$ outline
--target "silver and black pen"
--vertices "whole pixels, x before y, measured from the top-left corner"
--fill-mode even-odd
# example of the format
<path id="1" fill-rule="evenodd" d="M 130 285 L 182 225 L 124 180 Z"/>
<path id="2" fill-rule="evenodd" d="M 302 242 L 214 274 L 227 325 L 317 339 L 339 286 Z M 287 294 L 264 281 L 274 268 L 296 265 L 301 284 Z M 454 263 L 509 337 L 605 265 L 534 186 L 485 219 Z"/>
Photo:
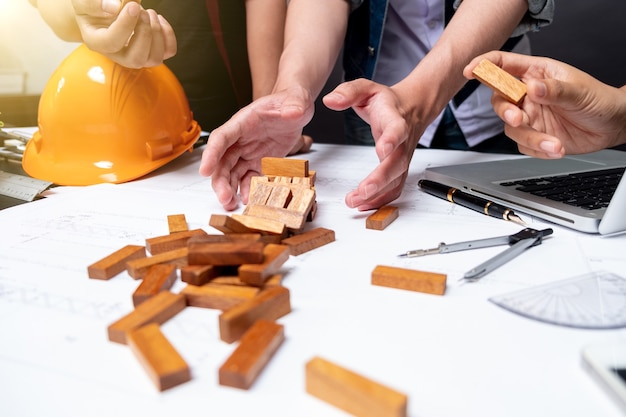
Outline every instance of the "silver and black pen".
<path id="1" fill-rule="evenodd" d="M 456 188 L 429 180 L 421 179 L 418 184 L 422 190 L 432 195 L 473 210 L 488 216 L 514 222 L 522 225 L 526 225 L 524 221 L 509 208 L 488 200 L 463 192 Z"/>

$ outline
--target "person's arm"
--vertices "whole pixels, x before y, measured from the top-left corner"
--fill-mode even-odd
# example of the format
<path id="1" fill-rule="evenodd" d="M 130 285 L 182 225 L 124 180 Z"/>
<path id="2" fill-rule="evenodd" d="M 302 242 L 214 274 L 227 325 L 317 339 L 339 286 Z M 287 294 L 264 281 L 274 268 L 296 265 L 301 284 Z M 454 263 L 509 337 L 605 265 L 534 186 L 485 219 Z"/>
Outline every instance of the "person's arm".
<path id="1" fill-rule="evenodd" d="M 359 184 L 358 188 L 347 195 L 345 204 L 360 210 L 376 208 L 391 201 L 400 195 L 414 150 L 425 129 L 437 116 L 466 81 L 462 71 L 472 58 L 478 54 L 501 47 L 520 22 L 528 7 L 527 0 L 503 0 L 496 2 L 485 0 L 464 0 L 432 49 L 407 77 L 389 89 L 370 81 L 358 80 L 342 84 L 323 99 L 330 109 L 342 110 L 352 106 L 359 116 L 370 124 L 376 143 L 376 151 L 381 162 L 379 166 Z"/>
<path id="2" fill-rule="evenodd" d="M 472 70 L 483 59 L 487 59 L 513 75 L 522 79 L 527 85 L 527 94 L 520 106 L 515 106 L 498 94 L 494 94 L 492 101 L 496 112 L 506 124 L 505 129 L 506 134 L 517 142 L 520 151 L 528 155 L 543 158 L 559 158 L 566 154 L 577 154 L 591 152 L 626 143 L 626 87 L 616 88 L 605 84 L 579 69 L 553 59 L 494 51 L 477 57 L 464 69 L 465 77 L 472 78 Z"/>
<path id="3" fill-rule="evenodd" d="M 301 137 L 302 129 L 312 118 L 314 110 L 314 102 L 324 85 L 333 68 L 341 48 L 347 25 L 350 3 L 346 0 L 290 0 L 287 12 L 284 48 L 280 58 L 276 82 L 271 93 L 258 99 L 238 112 L 226 123 L 213 131 L 204 151 L 199 170 L 200 174 L 212 177 L 212 186 L 221 204 L 228 210 L 233 210 L 239 205 L 238 191 L 246 204 L 251 176 L 260 175 L 260 159 L 265 156 L 285 157 Z"/>

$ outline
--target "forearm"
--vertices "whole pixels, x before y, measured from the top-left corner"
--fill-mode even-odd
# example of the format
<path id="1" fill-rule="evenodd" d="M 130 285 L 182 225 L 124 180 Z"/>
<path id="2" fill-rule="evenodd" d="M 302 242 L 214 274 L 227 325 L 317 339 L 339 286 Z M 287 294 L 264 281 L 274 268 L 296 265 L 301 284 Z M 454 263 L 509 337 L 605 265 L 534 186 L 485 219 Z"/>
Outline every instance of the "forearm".
<path id="1" fill-rule="evenodd" d="M 82 35 L 76 23 L 74 11 L 71 0 L 29 0 L 31 4 L 37 8 L 44 21 L 54 32 L 60 39 L 71 42 L 78 42 L 82 41 Z"/>
<path id="2" fill-rule="evenodd" d="M 286 12 L 286 0 L 246 0 L 247 47 L 253 86 L 253 99 L 269 94 L 272 90 L 275 83 L 278 70 L 278 63 L 283 49 Z"/>
<path id="3" fill-rule="evenodd" d="M 288 7 L 285 34 L 285 46 L 280 60 L 277 81 L 273 91 L 279 91 L 294 86 L 299 86 L 307 89 L 313 98 L 317 97 L 324 85 L 337 60 L 345 35 L 350 7 L 348 0 L 291 0 Z"/>
<path id="4" fill-rule="evenodd" d="M 467 80 L 463 76 L 463 68 L 476 56 L 493 49 L 499 49 L 508 38 L 527 11 L 527 0 L 504 0 L 497 2 L 485 0 L 464 0 L 449 23 L 438 41 L 427 55 L 407 77 L 394 87 L 403 101 L 411 106 L 417 105 L 417 99 L 422 110 L 416 117 L 430 122 L 440 112 Z"/>

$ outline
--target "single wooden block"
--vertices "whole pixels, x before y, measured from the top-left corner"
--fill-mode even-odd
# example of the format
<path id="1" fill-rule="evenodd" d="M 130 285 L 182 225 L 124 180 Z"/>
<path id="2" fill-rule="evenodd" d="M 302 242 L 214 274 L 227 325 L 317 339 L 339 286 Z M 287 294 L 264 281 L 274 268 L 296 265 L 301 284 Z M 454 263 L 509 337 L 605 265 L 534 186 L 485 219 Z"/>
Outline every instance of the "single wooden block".
<path id="1" fill-rule="evenodd" d="M 213 214 L 210 218 L 209 225 L 222 232 L 226 234 L 233 233 L 254 233 L 256 230 L 251 229 L 238 221 L 232 217 L 227 215 L 223 215 Z"/>
<path id="2" fill-rule="evenodd" d="M 230 309 L 223 312 L 219 317 L 220 339 L 228 343 L 236 342 L 252 325 L 256 321 L 262 319 L 273 321 L 287 314 L 291 311 L 290 298 L 289 290 L 284 287 L 272 287 L 261 291 L 252 299 L 243 302 Z"/>
<path id="3" fill-rule="evenodd" d="M 399 209 L 394 206 L 383 206 L 374 213 L 367 217 L 366 222 L 366 228 L 369 229 L 379 230 L 383 230 L 396 219 L 398 218 L 399 214 Z"/>
<path id="4" fill-rule="evenodd" d="M 193 229 L 195 230 L 183 231 L 165 235 L 146 239 L 146 249 L 153 255 L 155 255 L 188 246 L 187 242 L 192 238 L 196 236 L 207 236 L 207 233 L 201 229 Z"/>
<path id="5" fill-rule="evenodd" d="M 131 350 L 138 359 L 159 391 L 163 391 L 188 381 L 192 378 L 189 366 L 186 362 L 169 341 L 162 333 L 158 324 L 154 323 L 142 327 L 128 333 L 128 344 Z"/>
<path id="6" fill-rule="evenodd" d="M 324 359 L 316 356 L 305 365 L 305 376 L 306 392 L 357 417 L 406 417 L 407 411 L 408 397 L 404 394 Z"/>
<path id="7" fill-rule="evenodd" d="M 237 265 L 251 263 L 259 263 L 263 262 L 263 249 L 265 245 L 261 242 L 245 240 L 240 241 L 199 243 L 197 242 L 189 242 L 188 247 L 188 264 L 193 265 Z"/>
<path id="8" fill-rule="evenodd" d="M 242 282 L 237 275 L 233 275 L 229 276 L 225 275 L 226 276 L 221 276 L 217 277 L 212 280 L 211 281 L 212 284 L 217 285 L 229 285 L 248 286 L 247 284 Z M 237 273 L 237 271 L 234 272 Z"/>
<path id="9" fill-rule="evenodd" d="M 181 281 L 185 282 L 189 284 L 198 286 L 203 285 L 209 282 L 213 279 L 221 275 L 221 268 L 217 266 L 209 265 L 188 265 L 181 268 Z"/>
<path id="10" fill-rule="evenodd" d="M 250 285 L 260 286 L 263 285 L 267 278 L 275 274 L 278 270 L 289 258 L 290 254 L 290 250 L 287 245 L 267 244 L 263 250 L 263 259 L 262 263 L 254 264 L 242 264 L 238 270 L 238 275 L 241 281 Z"/>
<path id="11" fill-rule="evenodd" d="M 315 201 L 316 195 L 315 190 L 310 188 L 300 188 L 298 189 L 294 189 L 293 196 L 286 208 L 301 214 L 306 218 L 312 207 Z"/>
<path id="12" fill-rule="evenodd" d="M 274 322 L 265 320 L 258 320 L 251 327 L 242 337 L 238 346 L 230 356 L 219 369 L 219 384 L 221 385 L 244 389 L 250 388 L 284 340 L 284 327 Z"/>
<path id="13" fill-rule="evenodd" d="M 372 273 L 371 284 L 375 285 L 439 295 L 445 294 L 447 276 L 444 274 L 387 266 L 377 265 Z"/>
<path id="14" fill-rule="evenodd" d="M 248 199 L 248 204 L 254 204 L 265 205 L 269 198 L 271 194 L 274 187 L 266 181 L 264 182 L 259 180 L 253 181 L 255 180 L 251 181 L 251 186 Z M 253 179 L 264 178 L 266 177 L 253 177 Z"/>
<path id="15" fill-rule="evenodd" d="M 233 214 L 232 218 L 244 225 L 251 231 L 256 231 L 267 234 L 271 234 L 283 236 L 286 236 L 287 230 L 285 224 L 280 222 L 280 221 L 252 216 L 241 214 Z M 259 208 L 264 206 L 255 206 Z"/>
<path id="16" fill-rule="evenodd" d="M 189 239 L 188 243 L 215 243 L 222 242 L 245 241 L 264 241 L 264 236 L 260 233 L 229 233 L 227 234 L 209 234 L 194 236 Z"/>
<path id="17" fill-rule="evenodd" d="M 150 267 L 157 264 L 166 263 L 173 263 L 180 267 L 186 266 L 187 264 L 188 249 L 184 247 L 182 248 L 176 249 L 149 257 L 132 260 L 127 262 L 126 267 L 130 276 L 136 279 L 141 279 Z"/>
<path id="18" fill-rule="evenodd" d="M 189 285 L 184 288 L 181 292 L 186 298 L 188 306 L 198 307 L 225 311 L 245 301 L 253 299 L 258 293 L 259 289 L 254 287 L 239 285 L 229 285 L 208 283 L 201 286 Z"/>
<path id="19" fill-rule="evenodd" d="M 298 177 L 309 177 L 309 169 L 308 160 L 287 158 L 267 157 L 261 158 L 261 173 L 266 176 L 275 176 Z"/>
<path id="20" fill-rule="evenodd" d="M 167 217 L 168 223 L 169 233 L 175 233 L 188 231 L 188 225 L 184 214 L 177 214 L 175 215 L 168 215 Z"/>
<path id="21" fill-rule="evenodd" d="M 186 304 L 185 296 L 181 294 L 177 294 L 167 291 L 162 291 L 139 305 L 132 311 L 112 324 L 108 326 L 108 336 L 110 341 L 123 344 L 127 344 L 127 336 L 129 332 L 148 324 L 153 323 L 161 324 L 169 319 L 185 308 Z"/>
<path id="22" fill-rule="evenodd" d="M 301 212 L 285 208 L 266 206 L 268 205 L 247 205 L 245 212 L 241 217 L 246 217 L 247 220 L 239 220 L 248 222 L 250 217 L 257 219 L 260 219 L 258 221 L 270 222 L 277 225 L 275 229 L 276 233 L 280 230 L 278 225 L 282 225 L 288 229 L 297 231 L 302 229 L 305 225 L 307 214 L 306 212 Z M 237 217 L 238 220 L 241 218 Z"/>
<path id="23" fill-rule="evenodd" d="M 521 103 L 527 93 L 527 89 L 525 84 L 490 61 L 485 59 L 481 61 L 474 69 L 472 73 L 478 80 L 489 87 L 502 95 L 511 102 L 517 105 Z"/>
<path id="24" fill-rule="evenodd" d="M 113 277 L 126 269 L 126 263 L 131 260 L 142 258 L 146 257 L 145 247 L 136 245 L 127 245 L 87 267 L 89 278 L 107 280 Z"/>
<path id="25" fill-rule="evenodd" d="M 282 185 L 284 186 L 277 186 L 273 187 L 269 197 L 264 205 L 275 207 L 286 208 L 290 202 L 292 198 L 292 191 L 290 187 Z"/>
<path id="26" fill-rule="evenodd" d="M 135 307 L 162 291 L 170 289 L 174 283 L 177 277 L 176 270 L 176 266 L 172 264 L 157 264 L 149 268 L 142 281 L 133 294 L 132 299 Z"/>
<path id="27" fill-rule="evenodd" d="M 290 237 L 282 240 L 282 244 L 289 246 L 290 250 L 290 254 L 296 256 L 332 242 L 335 241 L 335 234 L 333 230 L 319 227 Z"/>
<path id="28" fill-rule="evenodd" d="M 282 282 L 283 276 L 282 274 L 275 274 L 266 279 L 263 285 L 264 290 L 265 289 L 278 286 L 282 286 Z"/>

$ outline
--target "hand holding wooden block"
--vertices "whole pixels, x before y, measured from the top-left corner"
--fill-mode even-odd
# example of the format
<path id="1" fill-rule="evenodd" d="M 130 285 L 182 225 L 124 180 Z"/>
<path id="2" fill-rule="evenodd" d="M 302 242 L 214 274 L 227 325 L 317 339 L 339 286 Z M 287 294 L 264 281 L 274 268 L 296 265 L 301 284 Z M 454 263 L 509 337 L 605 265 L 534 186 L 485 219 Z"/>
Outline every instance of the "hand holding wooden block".
<path id="1" fill-rule="evenodd" d="M 502 95 L 511 102 L 517 105 L 521 103 L 527 92 L 526 85 L 521 81 L 511 75 L 490 61 L 485 59 L 480 62 L 474 69 L 472 73 L 478 80 Z"/>

